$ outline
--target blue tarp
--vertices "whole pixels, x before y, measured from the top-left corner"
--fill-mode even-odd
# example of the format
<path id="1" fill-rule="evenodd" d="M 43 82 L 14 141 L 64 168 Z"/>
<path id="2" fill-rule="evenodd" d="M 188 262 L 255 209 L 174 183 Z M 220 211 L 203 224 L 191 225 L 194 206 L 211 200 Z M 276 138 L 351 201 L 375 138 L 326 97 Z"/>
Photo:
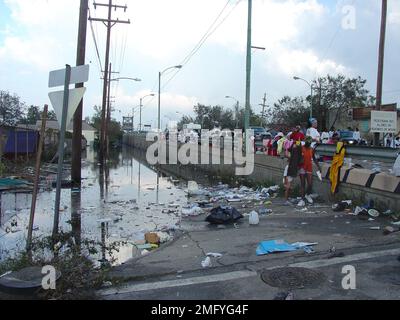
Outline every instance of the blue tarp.
<path id="1" fill-rule="evenodd" d="M 289 244 L 283 240 L 270 240 L 268 241 L 262 241 L 257 248 L 256 251 L 257 256 L 264 255 L 272 253 L 281 252 L 288 252 L 295 251 L 301 249 L 302 249 L 308 253 L 310 253 L 314 251 L 310 247 L 317 244 L 318 243 L 310 243 L 298 242 L 291 244 Z"/>
<path id="2" fill-rule="evenodd" d="M 36 131 L 18 131 L 15 133 L 14 129 L 6 129 L 7 138 L 7 142 L 3 151 L 5 154 L 10 153 L 27 153 L 25 152 L 32 153 L 36 153 L 37 148 L 38 134 Z M 14 143 L 16 139 L 17 143 Z"/>

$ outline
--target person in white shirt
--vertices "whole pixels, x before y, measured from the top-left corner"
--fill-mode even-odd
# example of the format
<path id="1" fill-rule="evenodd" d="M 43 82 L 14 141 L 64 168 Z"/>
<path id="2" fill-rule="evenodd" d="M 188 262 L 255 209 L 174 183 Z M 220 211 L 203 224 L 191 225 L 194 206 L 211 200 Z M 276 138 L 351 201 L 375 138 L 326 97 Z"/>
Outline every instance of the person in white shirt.
<path id="1" fill-rule="evenodd" d="M 330 136 L 326 129 L 321 133 L 321 143 L 326 144 L 327 144 L 330 138 Z"/>
<path id="2" fill-rule="evenodd" d="M 353 139 L 357 140 L 357 142 L 360 142 L 361 140 L 361 135 L 358 128 L 357 127 L 353 133 Z"/>
<path id="3" fill-rule="evenodd" d="M 311 124 L 310 128 L 307 129 L 306 136 L 307 136 L 311 137 L 313 142 L 312 141 L 311 147 L 314 148 L 316 144 L 321 142 L 321 136 L 317 129 L 318 125 L 317 119 L 313 118 L 310 118 L 309 120 L 310 126 Z"/>

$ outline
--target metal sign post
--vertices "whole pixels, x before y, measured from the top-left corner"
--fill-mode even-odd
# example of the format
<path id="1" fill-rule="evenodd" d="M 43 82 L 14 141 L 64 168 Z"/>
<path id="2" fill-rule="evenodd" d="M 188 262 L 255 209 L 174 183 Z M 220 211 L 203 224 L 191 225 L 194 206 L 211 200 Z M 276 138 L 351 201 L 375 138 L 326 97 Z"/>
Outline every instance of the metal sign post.
<path id="1" fill-rule="evenodd" d="M 89 66 L 87 65 L 71 68 L 71 65 L 66 65 L 66 69 L 58 70 L 50 72 L 49 79 L 49 87 L 55 87 L 64 85 L 64 90 L 50 93 L 48 94 L 54 108 L 60 127 L 60 135 L 58 151 L 58 167 L 57 174 L 56 193 L 53 230 L 52 235 L 54 240 L 58 233 L 59 223 L 59 211 L 63 168 L 66 128 L 73 116 L 78 105 L 82 99 L 85 92 L 86 88 L 82 87 L 82 88 L 69 89 L 69 84 L 82 83 L 88 81 L 89 71 Z"/>
<path id="2" fill-rule="evenodd" d="M 54 239 L 58 233 L 59 221 L 59 211 L 61 191 L 61 186 L 63 169 L 64 153 L 65 134 L 66 128 L 66 122 L 68 110 L 69 94 L 69 88 L 71 76 L 71 69 L 70 65 L 66 65 L 64 88 L 63 107 L 62 111 L 61 126 L 58 153 L 59 156 L 58 161 L 57 177 L 56 190 L 55 207 L 54 216 L 53 231 L 52 235 Z"/>

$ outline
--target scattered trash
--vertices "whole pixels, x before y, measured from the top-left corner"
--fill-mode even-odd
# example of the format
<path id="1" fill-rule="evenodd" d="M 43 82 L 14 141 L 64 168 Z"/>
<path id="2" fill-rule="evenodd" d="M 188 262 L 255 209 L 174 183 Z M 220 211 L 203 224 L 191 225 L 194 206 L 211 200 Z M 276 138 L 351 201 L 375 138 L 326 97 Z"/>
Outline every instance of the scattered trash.
<path id="1" fill-rule="evenodd" d="M 256 211 L 252 211 L 251 213 L 250 211 L 249 218 L 249 224 L 252 225 L 258 225 L 259 223 L 259 216 L 257 212 Z"/>
<path id="2" fill-rule="evenodd" d="M 352 201 L 350 200 L 346 200 L 335 204 L 332 206 L 333 211 L 338 212 L 346 210 L 344 209 L 349 209 L 352 203 Z"/>
<path id="3" fill-rule="evenodd" d="M 270 214 L 274 211 L 272 209 L 260 208 L 259 210 L 259 214 L 263 215 Z"/>
<path id="4" fill-rule="evenodd" d="M 201 208 L 197 206 L 194 206 L 194 207 L 187 209 L 182 209 L 182 215 L 185 216 L 196 216 L 200 215 L 204 213 L 204 210 Z"/>
<path id="5" fill-rule="evenodd" d="M 212 224 L 225 224 L 229 223 L 234 222 L 242 218 L 243 218 L 243 216 L 236 208 L 228 206 L 219 206 L 211 210 L 210 214 L 206 217 L 206 221 Z"/>
<path id="6" fill-rule="evenodd" d="M 146 233 L 145 235 L 145 239 L 147 243 L 154 244 L 159 244 L 160 242 L 160 237 L 156 234 L 158 233 Z"/>
<path id="7" fill-rule="evenodd" d="M 209 252 L 211 253 L 207 253 L 206 256 L 211 257 L 218 258 L 222 257 L 222 254 L 221 253 L 217 253 Z"/>
<path id="8" fill-rule="evenodd" d="M 144 256 L 150 253 L 149 252 L 149 251 L 145 249 L 141 251 L 141 255 Z"/>
<path id="9" fill-rule="evenodd" d="M 291 244 L 286 243 L 284 240 L 272 240 L 268 241 L 264 241 L 260 243 L 256 250 L 256 252 L 257 256 L 264 255 L 272 253 L 281 252 L 286 252 L 295 251 L 299 249 L 303 249 L 307 247 L 311 247 L 318 244 L 319 243 L 309 243 L 299 242 Z M 313 252 L 311 250 L 307 249 L 305 249 L 309 252 Z"/>
<path id="10" fill-rule="evenodd" d="M 371 217 L 379 217 L 380 214 L 379 211 L 378 211 L 374 209 L 370 209 L 369 208 L 368 213 Z"/>
<path id="11" fill-rule="evenodd" d="M 370 218 L 367 220 L 371 222 L 374 221 L 376 220 L 373 218 Z"/>
<path id="12" fill-rule="evenodd" d="M 159 240 L 160 245 L 161 243 L 165 243 L 171 240 L 173 238 L 166 232 L 158 232 L 156 233 L 159 239 Z"/>
<path id="13" fill-rule="evenodd" d="M 203 268 L 211 267 L 212 266 L 210 257 L 206 257 L 205 260 L 202 261 L 201 264 Z"/>
<path id="14" fill-rule="evenodd" d="M 371 227 L 368 229 L 373 230 L 378 230 L 382 229 L 378 226 L 379 227 Z"/>

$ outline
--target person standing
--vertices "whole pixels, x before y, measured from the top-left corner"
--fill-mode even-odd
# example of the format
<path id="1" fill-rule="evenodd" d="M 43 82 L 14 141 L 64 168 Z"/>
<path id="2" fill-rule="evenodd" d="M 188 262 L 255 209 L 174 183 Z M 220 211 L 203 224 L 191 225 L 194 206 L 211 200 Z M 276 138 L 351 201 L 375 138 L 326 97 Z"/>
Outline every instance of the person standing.
<path id="1" fill-rule="evenodd" d="M 313 200 L 311 196 L 312 192 L 313 180 L 313 162 L 315 163 L 318 169 L 319 175 L 320 176 L 321 169 L 318 162 L 315 157 L 314 149 L 312 147 L 312 137 L 306 137 L 305 144 L 302 148 L 302 157 L 303 161 L 301 165 L 299 170 L 301 185 L 301 194 L 302 200 L 298 204 L 299 208 L 305 206 L 305 199 L 309 204 L 313 204 Z M 305 188 L 307 183 L 307 189 Z"/>
<path id="2" fill-rule="evenodd" d="M 325 128 L 321 134 L 321 143 L 326 144 L 327 144 L 330 138 L 329 132 L 328 132 L 326 128 Z"/>
<path id="3" fill-rule="evenodd" d="M 321 138 L 320 134 L 317 129 L 318 125 L 317 119 L 313 118 L 310 118 L 309 121 L 310 126 L 307 131 L 306 134 L 307 137 L 311 137 L 312 140 L 311 147 L 314 148 L 316 144 L 320 143 L 321 142 Z"/>
<path id="4" fill-rule="evenodd" d="M 356 143 L 360 143 L 361 139 L 361 135 L 359 130 L 357 127 L 353 133 L 353 139 L 354 139 L 358 142 Z"/>
<path id="5" fill-rule="evenodd" d="M 292 187 L 292 183 L 297 176 L 298 176 L 298 172 L 302 162 L 303 162 L 302 155 L 302 150 L 301 141 L 296 141 L 298 142 L 293 143 L 288 152 L 288 164 L 285 168 L 284 173 L 285 198 L 286 200 L 285 205 L 291 205 L 289 198 L 290 192 Z"/>
<path id="6" fill-rule="evenodd" d="M 289 139 L 294 141 L 295 142 L 299 141 L 303 141 L 305 140 L 305 136 L 303 132 L 301 132 L 301 126 L 299 125 L 297 125 L 291 135 L 290 135 Z"/>

